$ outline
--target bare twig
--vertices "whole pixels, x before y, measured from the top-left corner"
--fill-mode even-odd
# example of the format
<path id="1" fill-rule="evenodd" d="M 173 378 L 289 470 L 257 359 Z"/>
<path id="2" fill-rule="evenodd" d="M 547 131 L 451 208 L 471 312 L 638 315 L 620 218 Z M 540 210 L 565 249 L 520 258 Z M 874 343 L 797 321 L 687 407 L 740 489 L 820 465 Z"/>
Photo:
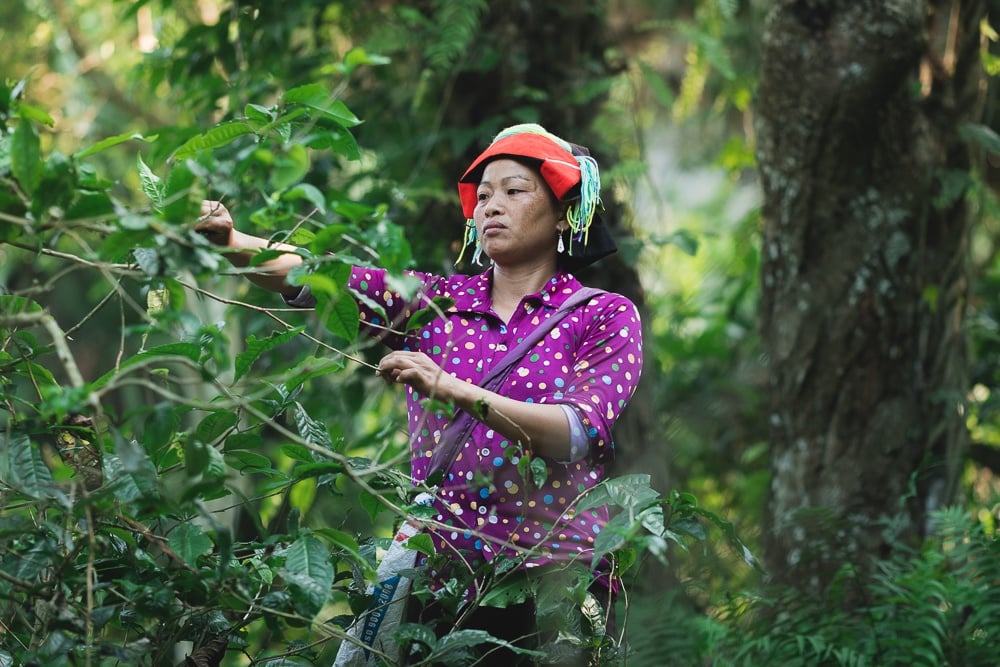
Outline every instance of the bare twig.
<path id="1" fill-rule="evenodd" d="M 71 384 L 75 388 L 82 388 L 85 383 L 74 358 L 67 345 L 65 334 L 59 327 L 55 320 L 49 313 L 42 311 L 35 312 L 4 314 L 0 315 L 0 326 L 13 328 L 33 326 L 42 326 L 49 334 L 58 357 L 64 368 Z"/>

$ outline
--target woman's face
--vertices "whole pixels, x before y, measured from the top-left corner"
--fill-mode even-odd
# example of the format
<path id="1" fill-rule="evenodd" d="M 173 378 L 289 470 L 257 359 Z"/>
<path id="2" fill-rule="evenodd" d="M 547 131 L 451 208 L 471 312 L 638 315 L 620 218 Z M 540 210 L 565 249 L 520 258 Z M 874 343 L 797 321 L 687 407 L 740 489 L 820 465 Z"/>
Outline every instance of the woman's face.
<path id="1" fill-rule="evenodd" d="M 540 175 L 535 169 L 510 159 L 497 159 L 487 164 L 478 187 L 474 221 L 486 255 L 499 265 L 555 260 L 558 232 L 566 227 L 562 209 Z"/>

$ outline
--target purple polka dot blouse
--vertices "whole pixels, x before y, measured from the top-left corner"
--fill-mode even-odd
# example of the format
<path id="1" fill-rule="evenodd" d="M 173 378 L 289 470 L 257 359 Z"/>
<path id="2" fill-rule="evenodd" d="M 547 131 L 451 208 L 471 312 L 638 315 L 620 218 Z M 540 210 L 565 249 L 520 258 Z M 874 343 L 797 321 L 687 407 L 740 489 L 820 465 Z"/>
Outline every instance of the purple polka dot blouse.
<path id="1" fill-rule="evenodd" d="M 510 374 L 500 393 L 520 401 L 567 404 L 578 411 L 590 441 L 590 456 L 569 464 L 546 459 L 547 477 L 540 489 L 519 473 L 517 464 L 524 453 L 520 445 L 478 422 L 439 489 L 435 504 L 437 521 L 451 528 L 432 532 L 438 552 L 453 553 L 456 548 L 474 569 L 500 552 L 512 557 L 527 555 L 526 567 L 583 558 L 589 564 L 595 538 L 609 520 L 606 507 L 578 512 L 572 507 L 580 495 L 603 480 L 604 464 L 614 456 L 611 428 L 637 387 L 642 365 L 641 328 L 636 307 L 622 295 L 604 292 L 571 313 L 526 355 Z M 423 283 L 423 302 L 440 295 L 455 300 L 446 315 L 407 335 L 385 337 L 385 322 L 405 322 L 422 304 L 407 303 L 388 287 L 384 270 L 355 267 L 348 285 L 385 310 L 381 313 L 359 298 L 363 322 L 379 325 L 368 329 L 393 348 L 423 352 L 454 377 L 477 384 L 519 339 L 558 308 L 581 284 L 570 274 L 557 273 L 540 292 L 524 297 L 507 324 L 491 309 L 492 268 L 478 275 L 437 276 L 413 272 Z M 407 387 L 408 416 L 412 450 L 412 475 L 415 481 L 425 480 L 431 453 L 452 415 L 429 412 L 420 405 L 423 397 Z"/>

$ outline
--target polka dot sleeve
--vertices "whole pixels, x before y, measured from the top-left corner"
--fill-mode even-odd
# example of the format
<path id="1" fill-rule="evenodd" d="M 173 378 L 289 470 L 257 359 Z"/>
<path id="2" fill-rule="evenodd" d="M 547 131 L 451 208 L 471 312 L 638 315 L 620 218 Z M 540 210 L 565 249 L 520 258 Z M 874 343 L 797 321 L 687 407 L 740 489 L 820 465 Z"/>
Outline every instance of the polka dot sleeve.
<path id="1" fill-rule="evenodd" d="M 346 287 L 354 291 L 359 310 L 363 332 L 379 340 L 392 349 L 402 349 L 408 347 L 409 338 L 403 330 L 411 315 L 419 309 L 428 288 L 427 283 L 432 277 L 416 272 L 406 272 L 406 277 L 425 283 L 412 299 L 407 300 L 390 286 L 385 269 L 354 266 Z"/>
<path id="2" fill-rule="evenodd" d="M 571 403 L 580 411 L 590 443 L 591 457 L 598 463 L 612 459 L 614 455 L 611 428 L 635 391 L 641 371 L 642 361 L 642 347 L 641 328 L 638 312 L 632 303 L 620 295 L 607 293 L 592 300 L 578 317 L 582 332 L 576 346 L 568 384 L 564 391 L 548 396 L 539 397 L 539 402 Z"/>

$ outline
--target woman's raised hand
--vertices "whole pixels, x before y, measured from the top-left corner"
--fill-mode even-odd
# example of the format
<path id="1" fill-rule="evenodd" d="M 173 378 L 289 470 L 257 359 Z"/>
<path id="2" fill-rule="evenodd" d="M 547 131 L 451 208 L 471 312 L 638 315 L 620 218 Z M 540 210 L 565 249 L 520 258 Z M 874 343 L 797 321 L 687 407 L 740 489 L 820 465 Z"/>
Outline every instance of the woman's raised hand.
<path id="1" fill-rule="evenodd" d="M 194 230 L 202 234 L 213 244 L 226 247 L 231 246 L 234 226 L 232 216 L 226 207 L 219 201 L 205 200 L 201 203 L 201 214 L 196 222 Z"/>
<path id="2" fill-rule="evenodd" d="M 396 382 L 408 385 L 424 396 L 450 400 L 455 398 L 455 383 L 464 384 L 442 370 L 432 359 L 422 352 L 400 351 L 393 351 L 382 358 L 378 366 L 377 373 L 388 385 Z"/>

